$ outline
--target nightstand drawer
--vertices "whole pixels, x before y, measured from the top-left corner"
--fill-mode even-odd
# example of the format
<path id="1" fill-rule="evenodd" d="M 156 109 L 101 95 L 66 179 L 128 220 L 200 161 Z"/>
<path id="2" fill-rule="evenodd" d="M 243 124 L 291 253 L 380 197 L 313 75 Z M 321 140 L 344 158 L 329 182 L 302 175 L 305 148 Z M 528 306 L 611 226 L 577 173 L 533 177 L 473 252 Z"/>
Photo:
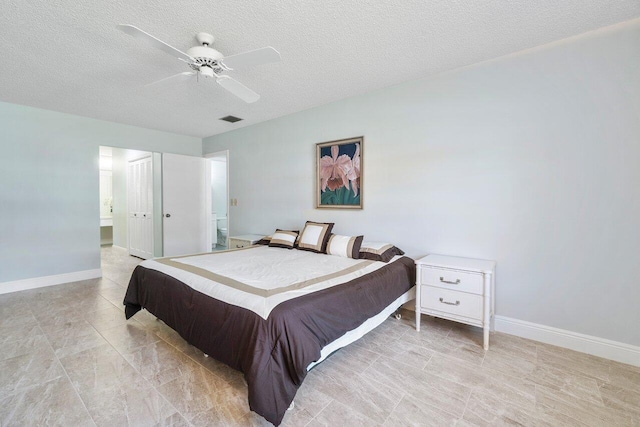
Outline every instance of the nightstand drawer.
<path id="1" fill-rule="evenodd" d="M 473 273 L 454 270 L 442 269 L 437 268 L 423 267 L 421 270 L 421 284 L 428 285 L 458 291 L 466 292 L 481 295 L 483 294 L 483 278 L 482 274 Z"/>
<path id="2" fill-rule="evenodd" d="M 420 301 L 422 309 L 434 310 L 455 315 L 478 320 L 482 320 L 483 308 L 483 296 L 444 289 L 436 287 L 421 285 L 421 297 Z"/>
<path id="3" fill-rule="evenodd" d="M 264 235 L 247 234 L 245 235 L 238 235 L 230 236 L 228 241 L 229 245 L 229 249 L 232 249 L 248 247 L 253 245 L 264 237 Z"/>
<path id="4" fill-rule="evenodd" d="M 241 248 L 249 246 L 251 246 L 251 242 L 249 241 L 231 238 L 229 240 L 229 247 L 230 249 Z"/>

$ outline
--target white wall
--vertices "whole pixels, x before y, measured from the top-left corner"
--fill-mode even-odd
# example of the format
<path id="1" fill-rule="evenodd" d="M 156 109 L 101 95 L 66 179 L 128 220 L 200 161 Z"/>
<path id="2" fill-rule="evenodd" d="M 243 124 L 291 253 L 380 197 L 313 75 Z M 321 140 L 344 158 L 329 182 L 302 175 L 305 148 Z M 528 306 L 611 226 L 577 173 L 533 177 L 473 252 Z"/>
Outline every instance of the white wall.
<path id="1" fill-rule="evenodd" d="M 286 117 L 204 139 L 204 152 L 230 149 L 230 197 L 238 199 L 238 207 L 231 207 L 231 233 L 270 233 L 276 228 L 300 227 L 306 219 L 336 222 L 335 233 L 363 233 L 368 240 L 392 241 L 412 255 L 439 253 L 497 260 L 497 314 L 640 346 L 640 262 L 640 23 L 635 21 L 494 61 L 354 97 Z M 345 212 L 314 209 L 315 142 L 364 135 L 364 210 Z"/>
<path id="2" fill-rule="evenodd" d="M 0 287 L 4 282 L 90 270 L 100 268 L 99 193 L 98 157 L 100 145 L 179 154 L 201 155 L 202 146 L 201 139 L 145 129 L 7 103 L 0 103 Z"/>

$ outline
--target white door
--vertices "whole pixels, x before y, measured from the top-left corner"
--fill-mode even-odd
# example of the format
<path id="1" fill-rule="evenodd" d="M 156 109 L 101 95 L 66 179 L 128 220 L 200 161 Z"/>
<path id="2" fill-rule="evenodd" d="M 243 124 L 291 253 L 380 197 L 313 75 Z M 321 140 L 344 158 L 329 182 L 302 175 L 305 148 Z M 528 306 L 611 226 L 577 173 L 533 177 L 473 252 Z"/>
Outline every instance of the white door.
<path id="1" fill-rule="evenodd" d="M 153 257 L 153 220 L 152 216 L 153 208 L 153 199 L 152 160 L 150 156 L 145 158 L 129 162 L 127 172 L 128 214 L 128 238 L 129 254 L 146 259 Z"/>
<path id="2" fill-rule="evenodd" d="M 207 247 L 207 224 L 208 218 L 205 200 L 205 158 L 171 154 L 163 154 L 162 166 L 163 228 L 163 252 L 164 257 L 206 252 L 211 251 Z"/>

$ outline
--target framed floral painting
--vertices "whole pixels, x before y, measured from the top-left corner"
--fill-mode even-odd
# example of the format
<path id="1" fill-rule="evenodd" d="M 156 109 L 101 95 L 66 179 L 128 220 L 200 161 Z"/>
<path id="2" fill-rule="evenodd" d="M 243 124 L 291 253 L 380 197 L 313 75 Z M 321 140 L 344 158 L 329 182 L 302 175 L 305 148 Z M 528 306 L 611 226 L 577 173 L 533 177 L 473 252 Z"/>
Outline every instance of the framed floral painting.
<path id="1" fill-rule="evenodd" d="M 326 142 L 316 144 L 316 162 L 317 166 L 316 187 L 316 208 L 351 209 L 362 209 L 363 170 L 362 172 L 363 137 L 357 137 Z"/>

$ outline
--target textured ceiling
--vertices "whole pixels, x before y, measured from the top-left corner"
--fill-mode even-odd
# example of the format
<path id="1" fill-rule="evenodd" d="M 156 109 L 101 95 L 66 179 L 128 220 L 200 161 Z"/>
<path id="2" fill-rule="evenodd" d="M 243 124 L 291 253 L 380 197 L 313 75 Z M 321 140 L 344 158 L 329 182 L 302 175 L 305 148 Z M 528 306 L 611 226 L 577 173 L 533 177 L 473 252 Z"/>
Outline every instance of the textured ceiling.
<path id="1" fill-rule="evenodd" d="M 142 1 L 50 0 L 0 0 L 0 100 L 203 138 L 371 90 L 490 59 L 640 16 L 640 0 L 357 0 L 203 1 L 150 0 Z M 270 45 L 281 52 L 282 62 L 235 71 L 231 75 L 262 95 L 256 104 L 246 104 L 212 82 L 178 82 L 168 86 L 144 88 L 147 83 L 188 70 L 185 64 L 115 29 L 120 22 L 135 25 L 183 51 L 195 44 L 194 35 L 200 31 L 211 32 L 217 39 L 213 46 L 227 55 Z M 232 125 L 216 119 L 231 114 L 246 120 Z"/>

